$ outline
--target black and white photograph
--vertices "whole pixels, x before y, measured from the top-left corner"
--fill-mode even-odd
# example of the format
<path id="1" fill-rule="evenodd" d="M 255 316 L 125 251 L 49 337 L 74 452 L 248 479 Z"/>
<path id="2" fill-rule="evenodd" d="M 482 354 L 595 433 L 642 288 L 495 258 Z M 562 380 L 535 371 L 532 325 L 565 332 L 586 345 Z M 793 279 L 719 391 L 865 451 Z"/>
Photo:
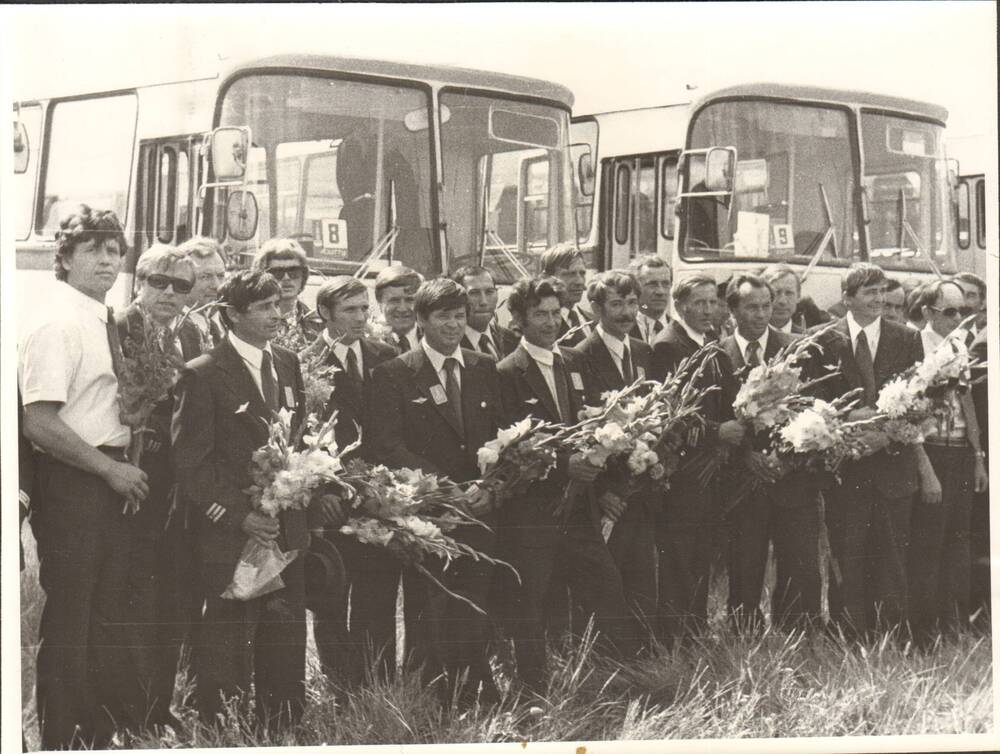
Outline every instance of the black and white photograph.
<path id="1" fill-rule="evenodd" d="M 25 5 L 0 8 L 0 101 L 13 112 L 0 174 L 0 446 L 2 450 L 2 750 L 19 751 L 411 746 L 516 752 L 807 751 L 987 751 L 1000 749 L 993 665 L 991 532 L 990 389 L 998 319 L 998 34 L 995 2 L 840 2 Z"/>

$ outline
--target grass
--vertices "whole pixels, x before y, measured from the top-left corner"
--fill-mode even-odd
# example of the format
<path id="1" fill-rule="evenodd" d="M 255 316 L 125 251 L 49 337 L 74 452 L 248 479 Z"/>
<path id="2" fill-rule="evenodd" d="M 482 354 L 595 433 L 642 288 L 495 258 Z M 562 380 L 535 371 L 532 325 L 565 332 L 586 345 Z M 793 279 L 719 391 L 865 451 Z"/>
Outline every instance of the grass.
<path id="1" fill-rule="evenodd" d="M 991 647 L 988 634 L 971 630 L 941 642 L 929 651 L 919 652 L 888 637 L 866 645 L 846 643 L 821 634 L 781 633 L 765 627 L 746 636 L 731 632 L 725 621 L 715 619 L 708 634 L 671 652 L 660 649 L 645 659 L 620 666 L 594 654 L 590 639 L 553 649 L 551 680 L 544 700 L 519 698 L 509 692 L 498 707 L 460 712 L 441 705 L 412 672 L 359 691 L 342 706 L 336 706 L 310 646 L 308 662 L 308 709 L 300 726 L 276 740 L 265 737 L 234 716 L 223 732 L 198 726 L 193 709 L 176 708 L 189 730 L 185 738 L 145 736 L 130 742 L 131 748 L 155 748 L 271 745 L 404 744 L 594 740 L 745 738 L 970 733 L 993 731 Z M 26 537 L 28 566 L 22 577 L 22 665 L 23 723 L 29 751 L 39 748 L 33 696 L 35 638 L 43 595 L 37 583 L 37 565 L 29 533 Z M 174 700 L 183 699 L 190 684 L 182 672 Z M 508 688 L 500 668 L 501 688 Z"/>

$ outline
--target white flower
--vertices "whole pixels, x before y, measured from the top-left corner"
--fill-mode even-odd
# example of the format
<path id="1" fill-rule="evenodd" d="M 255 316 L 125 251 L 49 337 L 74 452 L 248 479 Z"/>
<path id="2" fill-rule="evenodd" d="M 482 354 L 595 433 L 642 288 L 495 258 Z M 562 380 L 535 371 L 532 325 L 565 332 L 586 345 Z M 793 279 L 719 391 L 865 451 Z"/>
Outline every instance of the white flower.
<path id="1" fill-rule="evenodd" d="M 409 531 L 416 536 L 423 539 L 437 539 L 441 537 L 441 531 L 436 525 L 417 516 L 404 516 L 391 519 L 401 527 Z"/>
<path id="2" fill-rule="evenodd" d="M 909 411 L 916 396 L 911 392 L 907 383 L 902 380 L 894 380 L 883 387 L 878 396 L 876 406 L 878 411 L 894 418 L 903 416 Z"/>
<path id="3" fill-rule="evenodd" d="M 497 440 L 501 448 L 505 448 L 518 440 L 522 437 L 529 431 L 531 424 L 531 417 L 526 417 L 510 427 L 500 430 L 497 436 Z"/>
<path id="4" fill-rule="evenodd" d="M 616 422 L 611 422 L 596 429 L 594 437 L 597 442 L 604 447 L 613 450 L 618 448 L 627 438 L 621 426 Z"/>
<path id="5" fill-rule="evenodd" d="M 479 467 L 481 474 L 485 474 L 487 470 L 498 462 L 500 457 L 499 448 L 499 441 L 493 440 L 488 442 L 477 451 L 477 458 Z"/>
<path id="6" fill-rule="evenodd" d="M 826 402 L 817 400 L 812 407 L 804 410 L 798 414 L 780 430 L 780 435 L 783 441 L 787 443 L 798 453 L 827 449 L 833 446 L 837 439 L 828 422 L 826 412 L 833 409 Z"/>

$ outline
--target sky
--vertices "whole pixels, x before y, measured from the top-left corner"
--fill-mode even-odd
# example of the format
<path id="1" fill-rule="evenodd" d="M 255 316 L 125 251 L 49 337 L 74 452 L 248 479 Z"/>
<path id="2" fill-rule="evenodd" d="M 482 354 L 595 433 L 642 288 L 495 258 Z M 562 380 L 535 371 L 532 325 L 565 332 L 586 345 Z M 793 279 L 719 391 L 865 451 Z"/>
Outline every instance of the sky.
<path id="1" fill-rule="evenodd" d="M 805 3 L 499 4 L 276 6 L 232 6 L 22 7 L 5 11 L 4 67 L 14 97 L 33 97 L 54 92 L 89 91 L 185 77 L 187 71 L 214 71 L 240 59 L 279 51 L 316 52 L 496 70 L 558 81 L 574 91 L 579 114 L 676 102 L 717 85 L 754 80 L 845 86 L 932 101 L 949 108 L 952 135 L 995 134 L 997 94 L 996 9 L 994 2 L 809 2 Z"/>

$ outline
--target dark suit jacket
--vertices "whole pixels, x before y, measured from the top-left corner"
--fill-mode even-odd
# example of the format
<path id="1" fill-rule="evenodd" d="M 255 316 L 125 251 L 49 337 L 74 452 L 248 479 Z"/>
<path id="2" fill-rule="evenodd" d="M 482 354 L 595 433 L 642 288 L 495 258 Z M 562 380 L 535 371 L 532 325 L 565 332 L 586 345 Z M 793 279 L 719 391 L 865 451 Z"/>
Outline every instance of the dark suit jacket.
<path id="1" fill-rule="evenodd" d="M 650 345 L 643 336 L 643 331 L 637 322 L 633 327 L 629 333 L 630 337 L 643 341 Z M 668 314 L 667 318 L 668 322 L 667 321 L 668 326 L 673 320 Z"/>
<path id="2" fill-rule="evenodd" d="M 379 365 L 374 369 L 366 388 L 364 426 L 366 430 L 365 455 L 393 467 L 418 468 L 430 473 L 444 474 L 458 482 L 478 478 L 477 450 L 486 442 L 495 438 L 502 421 L 499 383 L 494 359 L 486 355 L 462 348 L 464 364 L 461 376 L 462 408 L 464 427 L 460 428 L 455 413 L 447 402 L 436 403 L 431 389 L 442 386 L 437 374 L 421 346 Z"/>
<path id="3" fill-rule="evenodd" d="M 361 427 L 364 436 L 363 424 L 365 413 L 365 385 L 371 378 L 371 373 L 376 366 L 395 357 L 397 353 L 396 349 L 387 344 L 366 338 L 360 340 L 362 355 L 362 366 L 364 373 L 364 382 L 360 382 L 348 372 L 346 364 L 341 364 L 337 358 L 333 349 L 328 347 L 321 335 L 300 354 L 304 361 L 314 357 L 325 351 L 324 365 L 335 366 L 341 371 L 336 372 L 333 379 L 333 388 L 326 407 L 325 417 L 329 417 L 335 409 L 339 413 L 335 433 L 338 446 L 343 448 L 355 442 L 358 437 L 357 427 Z"/>
<path id="4" fill-rule="evenodd" d="M 602 393 L 611 390 L 619 390 L 625 387 L 625 382 L 615 363 L 616 362 L 596 329 L 572 350 L 576 353 L 575 364 L 580 364 L 585 388 L 585 401 L 587 405 L 600 405 Z M 651 377 L 652 348 L 639 338 L 629 337 L 629 347 L 636 379 L 646 379 Z"/>
<path id="5" fill-rule="evenodd" d="M 888 497 L 903 497 L 917 491 L 917 477 L 916 460 L 912 448 L 905 448 L 890 452 L 884 450 L 845 466 L 845 485 L 871 479 L 878 490 Z M 880 333 L 873 366 L 876 392 L 895 376 L 924 358 L 920 333 L 905 326 L 886 321 L 883 317 L 880 321 Z M 847 319 L 843 317 L 820 339 L 827 359 L 836 365 L 840 373 L 839 381 L 841 394 L 863 385 L 855 359 Z"/>
<path id="6" fill-rule="evenodd" d="M 560 341 L 559 345 L 562 347 L 573 347 L 579 344 L 587 337 L 587 333 L 582 329 L 575 332 L 572 336 Z M 573 327 L 577 326 L 584 321 L 592 326 L 595 324 L 590 320 L 586 320 L 573 308 L 570 315 L 574 322 Z M 560 325 L 558 336 L 560 339 L 572 328 L 563 320 Z"/>
<path id="7" fill-rule="evenodd" d="M 555 424 L 563 424 L 557 404 L 538 365 L 523 347 L 519 346 L 515 351 L 501 361 L 497 367 L 502 405 L 502 427 L 507 427 L 528 416 Z M 552 532 L 545 528 L 557 524 L 549 511 L 560 499 L 568 481 L 566 474 L 567 456 L 561 456 L 548 478 L 535 483 L 522 496 L 505 500 L 501 513 L 501 520 L 507 532 L 513 534 L 519 542 L 527 546 L 541 546 L 550 541 Z M 564 379 L 570 414 L 570 423 L 574 422 L 584 403 L 584 392 L 575 386 L 584 384 L 578 369 L 569 362 L 571 355 L 566 351 L 559 349 L 563 365 L 562 370 L 556 372 L 556 379 Z M 587 520 L 592 518 L 588 511 Z"/>
<path id="8" fill-rule="evenodd" d="M 209 318 L 209 325 L 210 331 L 208 343 L 204 343 L 201 332 L 197 325 L 189 319 L 185 319 L 178 335 L 185 361 L 190 361 L 218 344 L 225 336 L 225 332 L 213 318 Z"/>
<path id="9" fill-rule="evenodd" d="M 240 525 L 252 508 L 249 496 L 244 492 L 252 483 L 250 464 L 253 453 L 268 440 L 268 413 L 260 392 L 244 361 L 228 339 L 187 365 L 177 386 L 172 426 L 174 461 L 179 489 L 185 500 L 202 562 L 209 564 L 235 564 L 248 538 Z M 290 388 L 296 415 L 292 429 L 301 423 L 304 392 L 299 362 L 294 353 L 272 345 L 280 399 L 284 405 Z M 308 545 L 305 511 L 284 511 L 279 517 L 283 528 L 279 544 L 284 549 L 302 549 Z M 218 510 L 212 506 L 221 506 L 225 512 L 216 522 L 210 514 Z"/>
<path id="10" fill-rule="evenodd" d="M 500 326 L 494 322 L 489 325 L 490 334 L 494 343 L 499 351 L 499 358 L 502 359 L 512 353 L 518 346 L 520 339 L 518 335 L 508 328 Z M 464 349 L 479 351 L 478 344 L 474 344 L 470 342 L 467 336 L 463 336 L 460 346 Z"/>
<path id="11" fill-rule="evenodd" d="M 983 450 L 988 452 L 989 448 L 988 415 L 988 387 L 986 379 L 986 366 L 977 365 L 971 369 L 973 379 L 983 378 L 971 387 L 971 392 L 980 431 L 980 442 Z M 973 359 L 979 360 L 982 364 L 986 364 L 988 359 L 987 346 L 987 331 L 985 327 L 978 332 L 969 347 L 970 355 Z"/>

